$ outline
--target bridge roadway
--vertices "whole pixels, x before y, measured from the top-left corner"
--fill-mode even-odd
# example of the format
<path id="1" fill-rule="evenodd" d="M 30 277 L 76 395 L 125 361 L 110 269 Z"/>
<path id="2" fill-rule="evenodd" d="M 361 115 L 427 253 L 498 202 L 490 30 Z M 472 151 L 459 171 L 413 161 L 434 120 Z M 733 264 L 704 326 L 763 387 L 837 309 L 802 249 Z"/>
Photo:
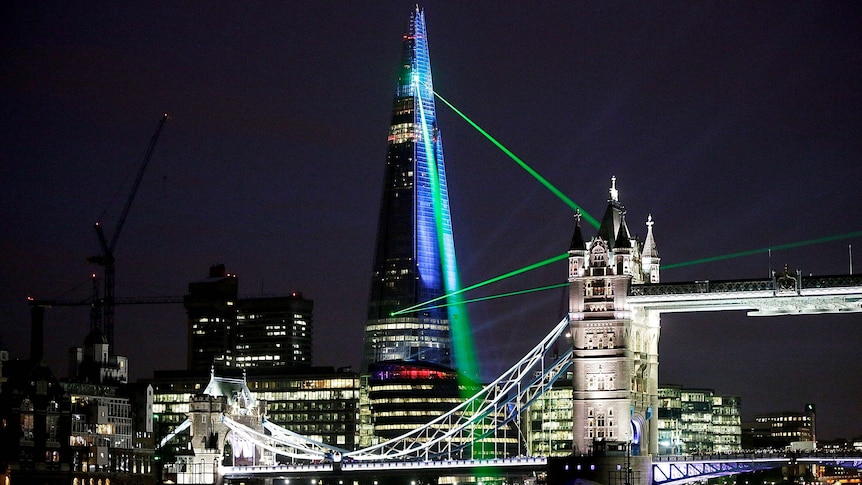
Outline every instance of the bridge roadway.
<path id="1" fill-rule="evenodd" d="M 419 461 L 355 462 L 265 466 L 235 466 L 222 468 L 222 476 L 228 482 L 257 479 L 286 480 L 300 478 L 349 476 L 356 478 L 376 476 L 388 476 L 409 477 L 410 473 L 444 473 L 454 475 L 473 475 L 477 469 L 487 468 L 526 475 L 546 471 L 548 466 L 548 459 L 544 457 L 515 457 L 517 458 Z M 653 485 L 675 485 L 712 478 L 796 465 L 838 466 L 862 470 L 862 453 L 753 453 L 686 456 L 654 456 L 651 466 L 652 474 L 651 481 Z"/>
<path id="2" fill-rule="evenodd" d="M 652 484 L 657 485 L 673 485 L 731 475 L 787 466 L 806 465 L 839 466 L 849 468 L 862 469 L 862 453 L 818 453 L 780 453 L 726 454 L 691 456 L 661 456 L 653 458 L 652 469 Z"/>
<path id="3" fill-rule="evenodd" d="M 234 466 L 222 468 L 222 476 L 228 481 L 250 480 L 256 478 L 286 479 L 295 478 L 306 478 L 317 475 L 321 476 L 348 475 L 352 477 L 371 476 L 402 476 L 412 473 L 441 473 L 455 475 L 473 475 L 475 469 L 492 468 L 498 471 L 508 471 L 521 474 L 544 471 L 547 467 L 547 457 L 515 457 L 513 458 L 487 459 L 471 459 L 420 461 L 360 461 L 336 463 L 329 462 L 323 463 L 265 466 Z"/>
<path id="4" fill-rule="evenodd" d="M 816 276 L 805 277 L 798 273 L 777 275 L 770 279 L 719 281 L 706 280 L 692 282 L 633 285 L 627 300 L 632 307 L 660 313 L 671 312 L 749 310 L 750 316 L 765 316 L 799 314 L 845 313 L 862 312 L 862 275 Z"/>

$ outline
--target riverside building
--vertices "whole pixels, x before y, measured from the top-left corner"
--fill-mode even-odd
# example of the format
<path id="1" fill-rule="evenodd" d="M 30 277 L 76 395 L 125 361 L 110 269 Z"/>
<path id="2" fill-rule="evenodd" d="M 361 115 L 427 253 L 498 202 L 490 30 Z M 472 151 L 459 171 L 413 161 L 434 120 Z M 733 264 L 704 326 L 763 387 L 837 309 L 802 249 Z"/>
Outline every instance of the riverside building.
<path id="1" fill-rule="evenodd" d="M 730 453 L 742 451 L 741 401 L 740 397 L 717 395 L 712 389 L 689 389 L 676 385 L 667 385 L 659 388 L 659 455 L 673 455 L 697 453 Z"/>

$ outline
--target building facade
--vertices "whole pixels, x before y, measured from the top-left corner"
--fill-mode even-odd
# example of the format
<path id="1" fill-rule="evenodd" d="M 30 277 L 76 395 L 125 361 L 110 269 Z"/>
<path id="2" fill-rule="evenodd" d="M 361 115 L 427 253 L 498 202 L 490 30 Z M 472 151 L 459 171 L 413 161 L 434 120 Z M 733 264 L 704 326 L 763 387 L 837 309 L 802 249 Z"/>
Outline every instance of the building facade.
<path id="1" fill-rule="evenodd" d="M 787 448 L 815 448 L 817 443 L 816 436 L 816 414 L 814 404 L 809 403 L 800 411 L 789 411 L 765 413 L 756 415 L 753 421 L 744 423 L 743 431 L 743 445 L 746 449 L 757 450 L 767 449 L 772 450 L 783 450 Z"/>
<path id="2" fill-rule="evenodd" d="M 242 297 L 238 296 L 238 278 L 226 271 L 224 265 L 213 265 L 207 279 L 189 283 L 189 292 L 183 300 L 188 316 L 188 369 L 207 373 L 214 364 L 219 368 L 269 368 L 310 367 L 312 363 L 313 302 L 297 292 L 282 296 Z"/>
<path id="3" fill-rule="evenodd" d="M 7 483 L 83 484 L 88 483 L 116 483 L 148 485 L 155 483 L 151 419 L 146 400 L 146 388 L 139 397 L 136 388 L 126 383 L 128 368 L 126 359 L 112 354 L 110 346 L 99 328 L 92 328 L 83 347 L 74 348 L 70 354 L 70 378 L 57 380 L 43 360 L 42 319 L 44 308 L 33 306 L 31 359 L 6 362 L 0 369 L 0 468 Z"/>
<path id="4" fill-rule="evenodd" d="M 572 372 L 567 372 L 566 376 L 557 380 L 550 389 L 537 398 L 529 407 L 526 413 L 526 433 L 527 455 L 532 456 L 564 457 L 572 455 L 572 447 L 574 438 L 572 429 L 573 405 Z"/>
<path id="5" fill-rule="evenodd" d="M 742 436 L 741 413 L 741 398 L 738 396 L 725 396 L 715 395 L 713 398 L 713 451 L 717 453 L 730 453 L 742 451 L 741 434 Z"/>
<path id="6" fill-rule="evenodd" d="M 392 436 L 398 430 L 412 429 L 433 419 L 456 405 L 466 390 L 459 387 L 459 380 L 466 382 L 477 379 L 469 322 L 459 296 L 450 296 L 459 287 L 452 226 L 441 136 L 438 128 L 424 12 L 417 6 L 411 14 L 407 31 L 402 38 L 402 54 L 388 137 L 387 152 L 367 315 L 365 324 L 361 373 L 365 374 L 362 401 L 360 443 L 368 445 Z M 391 395 L 391 386 L 400 386 L 402 397 Z M 409 395 L 428 396 L 432 402 L 404 397 Z M 452 377 L 443 380 L 422 378 L 444 374 Z M 393 371 L 404 368 L 411 372 Z"/>
<path id="7" fill-rule="evenodd" d="M 659 388 L 659 455 L 673 455 L 699 453 L 734 453 L 742 450 L 741 399 L 736 396 L 717 395 L 712 389 L 689 389 L 676 385 L 667 385 Z"/>

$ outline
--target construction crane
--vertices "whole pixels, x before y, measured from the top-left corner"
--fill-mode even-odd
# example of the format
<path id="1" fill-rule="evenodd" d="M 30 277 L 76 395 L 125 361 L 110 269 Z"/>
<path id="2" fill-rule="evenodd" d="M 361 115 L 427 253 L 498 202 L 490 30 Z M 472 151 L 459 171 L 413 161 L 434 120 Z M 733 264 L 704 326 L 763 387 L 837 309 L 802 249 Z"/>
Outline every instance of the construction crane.
<path id="1" fill-rule="evenodd" d="M 95 328 L 102 327 L 110 348 L 114 349 L 114 308 L 116 303 L 115 298 L 115 263 L 114 252 L 118 240 L 153 152 L 168 116 L 165 113 L 158 123 L 157 128 L 150 141 L 138 171 L 130 193 L 126 201 L 110 241 L 106 237 L 102 225 L 97 221 L 94 226 L 101 249 L 101 254 L 88 258 L 88 261 L 104 267 L 104 293 L 101 326 L 98 320 L 98 311 L 91 312 L 91 326 Z M 94 295 L 93 302 L 98 299 Z"/>

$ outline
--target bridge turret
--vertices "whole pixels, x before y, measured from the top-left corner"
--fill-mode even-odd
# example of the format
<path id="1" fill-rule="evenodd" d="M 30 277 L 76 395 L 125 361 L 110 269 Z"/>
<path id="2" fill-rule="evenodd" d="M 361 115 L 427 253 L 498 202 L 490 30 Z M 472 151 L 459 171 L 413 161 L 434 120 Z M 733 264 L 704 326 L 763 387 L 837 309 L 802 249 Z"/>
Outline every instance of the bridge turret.
<path id="1" fill-rule="evenodd" d="M 613 246 L 614 272 L 617 275 L 632 275 L 637 282 L 639 275 L 633 271 L 633 255 L 636 251 L 636 243 L 633 245 L 625 220 L 625 212 L 621 210 L 620 217 L 620 223 Z"/>
<path id="2" fill-rule="evenodd" d="M 654 223 L 650 213 L 646 223 L 647 229 L 647 233 L 642 252 L 642 269 L 645 281 L 652 283 L 659 283 L 660 279 L 659 275 L 660 261 L 652 229 Z"/>
<path id="3" fill-rule="evenodd" d="M 568 281 L 572 282 L 574 278 L 582 277 L 584 274 L 588 253 L 580 225 L 581 215 L 580 210 L 576 210 L 575 217 L 576 222 L 574 232 L 568 252 L 569 256 L 569 272 Z"/>

